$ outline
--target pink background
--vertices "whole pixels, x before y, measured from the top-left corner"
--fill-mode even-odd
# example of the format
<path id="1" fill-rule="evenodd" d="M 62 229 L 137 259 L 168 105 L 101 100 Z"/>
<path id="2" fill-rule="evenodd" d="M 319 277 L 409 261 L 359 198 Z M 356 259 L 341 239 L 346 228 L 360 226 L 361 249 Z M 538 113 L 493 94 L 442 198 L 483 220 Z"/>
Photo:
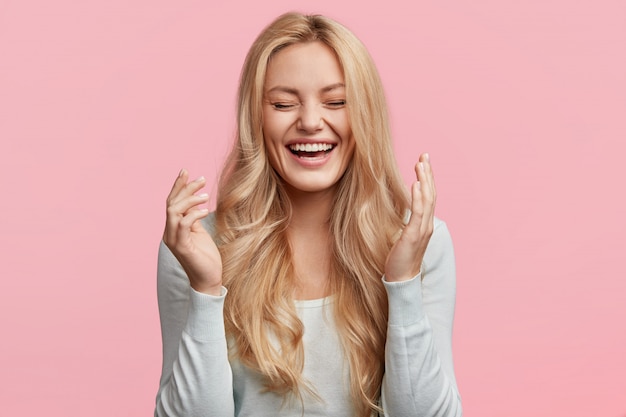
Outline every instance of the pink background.
<path id="1" fill-rule="evenodd" d="M 439 190 L 438 215 L 447 221 L 455 239 L 458 265 L 458 295 L 454 346 L 458 382 L 463 395 L 466 417 L 626 416 L 626 228 L 624 199 L 626 120 L 626 8 L 622 1 L 496 0 L 473 2 L 332 1 L 216 2 L 155 0 L 71 1 L 3 0 L 0 4 L 0 176 L 1 185 L 0 388 L 2 416 L 150 416 L 160 373 L 161 350 L 155 287 L 156 252 L 164 220 L 164 198 L 181 166 L 213 183 L 233 134 L 236 81 L 244 55 L 257 33 L 276 15 L 291 9 L 327 14 L 346 24 L 366 43 L 378 65 L 387 90 L 399 161 L 408 182 L 418 153 L 431 152 Z"/>

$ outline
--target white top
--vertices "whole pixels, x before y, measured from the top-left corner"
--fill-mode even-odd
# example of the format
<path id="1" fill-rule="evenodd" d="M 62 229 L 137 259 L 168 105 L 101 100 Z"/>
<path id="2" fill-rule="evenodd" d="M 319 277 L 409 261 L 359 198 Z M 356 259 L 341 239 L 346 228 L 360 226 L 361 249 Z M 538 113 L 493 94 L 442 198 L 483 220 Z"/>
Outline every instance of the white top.
<path id="1" fill-rule="evenodd" d="M 236 360 L 229 361 L 227 339 L 224 329 L 223 304 L 228 291 L 223 288 L 221 296 L 212 296 L 192 290 L 181 266 L 165 245 L 161 242 L 158 265 L 158 294 L 163 343 L 163 365 L 155 412 L 156 417 L 208 416 L 212 417 L 275 416 L 296 417 L 328 416 L 344 417 L 354 415 L 350 394 L 347 361 L 344 357 L 335 326 L 332 307 L 333 296 L 317 300 L 296 301 L 297 312 L 305 327 L 304 340 L 305 361 L 303 375 L 315 388 L 323 402 L 306 397 L 304 407 L 296 400 L 283 405 L 283 397 L 263 390 L 263 382 L 259 375 Z M 451 342 L 455 295 L 455 265 L 451 238 L 444 222 L 435 218 L 435 228 L 423 261 L 421 274 L 409 281 L 392 283 L 383 280 L 389 299 L 389 316 L 381 404 L 387 417 L 412 416 L 461 416 L 461 403 L 454 375 Z M 212 233 L 212 216 L 203 223 Z"/>

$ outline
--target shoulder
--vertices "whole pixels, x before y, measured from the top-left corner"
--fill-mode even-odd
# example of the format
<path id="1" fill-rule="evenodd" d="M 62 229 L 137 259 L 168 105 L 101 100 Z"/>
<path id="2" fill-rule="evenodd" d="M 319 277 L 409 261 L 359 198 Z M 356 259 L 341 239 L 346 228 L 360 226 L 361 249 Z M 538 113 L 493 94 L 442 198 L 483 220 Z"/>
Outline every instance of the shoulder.
<path id="1" fill-rule="evenodd" d="M 435 217 L 434 230 L 430 240 L 423 260 L 422 271 L 422 280 L 424 287 L 428 287 L 442 291 L 454 293 L 456 278 L 456 270 L 454 249 L 451 235 L 445 222 Z"/>
<path id="2" fill-rule="evenodd" d="M 201 223 L 207 232 L 214 238 L 215 238 L 215 212 L 211 212 L 207 216 L 202 219 L 201 218 Z"/>
<path id="3" fill-rule="evenodd" d="M 451 234 L 450 233 L 446 223 L 442 220 L 438 218 L 434 218 L 434 229 L 425 253 L 424 262 L 427 265 L 432 265 L 443 261 L 447 258 L 454 258 L 454 251 Z"/>

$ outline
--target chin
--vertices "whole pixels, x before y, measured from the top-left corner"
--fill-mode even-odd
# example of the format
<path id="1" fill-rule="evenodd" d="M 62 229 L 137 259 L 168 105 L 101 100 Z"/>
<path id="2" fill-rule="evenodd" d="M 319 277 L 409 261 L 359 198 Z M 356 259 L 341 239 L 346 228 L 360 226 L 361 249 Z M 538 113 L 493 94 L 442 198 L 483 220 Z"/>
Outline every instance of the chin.
<path id="1" fill-rule="evenodd" d="M 292 190 L 307 193 L 311 193 L 334 192 L 336 188 L 339 181 L 332 179 L 327 180 L 305 181 L 284 181 L 288 188 Z"/>

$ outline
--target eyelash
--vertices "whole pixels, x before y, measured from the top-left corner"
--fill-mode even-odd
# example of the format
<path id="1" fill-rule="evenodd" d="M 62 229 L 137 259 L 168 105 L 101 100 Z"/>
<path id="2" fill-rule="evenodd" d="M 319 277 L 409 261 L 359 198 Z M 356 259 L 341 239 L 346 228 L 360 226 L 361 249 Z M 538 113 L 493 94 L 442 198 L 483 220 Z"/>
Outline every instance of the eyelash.
<path id="1" fill-rule="evenodd" d="M 325 105 L 330 107 L 333 108 L 338 108 L 342 107 L 346 105 L 346 100 L 335 100 L 337 101 L 333 101 L 325 103 Z M 271 103 L 271 104 L 275 109 L 280 110 L 286 110 L 294 107 L 296 105 L 292 104 L 276 103 Z"/>
<path id="2" fill-rule="evenodd" d="M 337 101 L 333 101 L 326 103 L 328 106 L 335 107 L 342 107 L 346 104 L 346 100 L 335 100 Z"/>
<path id="3" fill-rule="evenodd" d="M 290 104 L 276 103 L 272 103 L 272 105 L 275 109 L 279 110 L 283 110 L 288 109 L 293 107 L 295 105 Z"/>

